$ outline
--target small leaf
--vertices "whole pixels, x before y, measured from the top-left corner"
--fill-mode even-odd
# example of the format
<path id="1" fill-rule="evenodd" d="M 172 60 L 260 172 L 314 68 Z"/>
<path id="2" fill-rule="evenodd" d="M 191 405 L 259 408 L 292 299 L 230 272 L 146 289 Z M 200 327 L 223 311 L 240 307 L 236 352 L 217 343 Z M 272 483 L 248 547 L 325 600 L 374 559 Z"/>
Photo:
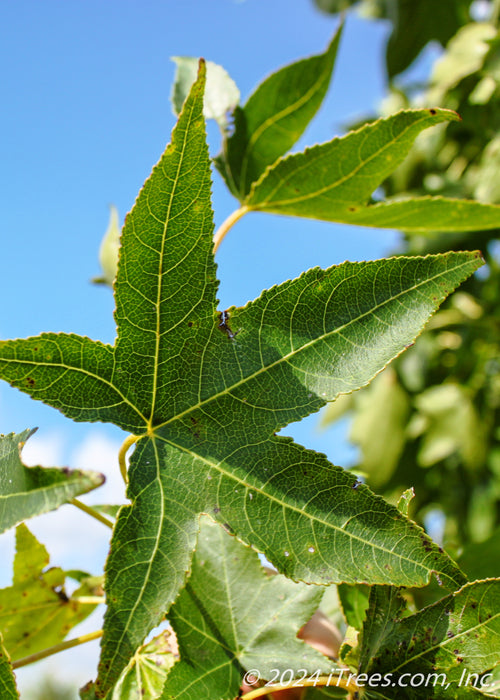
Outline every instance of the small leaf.
<path id="1" fill-rule="evenodd" d="M 223 151 L 216 161 L 217 166 L 234 195 L 242 200 L 249 191 L 251 186 L 266 169 L 293 146 L 321 105 L 329 84 L 335 61 L 342 28 L 340 27 L 325 53 L 289 65 L 274 73 L 259 86 L 242 108 L 236 108 L 234 115 L 234 132 L 223 145 Z"/>
<path id="2" fill-rule="evenodd" d="M 369 602 L 370 590 L 368 586 L 360 584 L 356 585 L 340 584 L 337 588 L 342 610 L 346 621 L 348 625 L 358 630 L 362 628 Z"/>
<path id="3" fill-rule="evenodd" d="M 99 260 L 102 271 L 102 276 L 91 280 L 97 284 L 105 284 L 112 287 L 117 273 L 120 238 L 120 230 L 118 212 L 115 206 L 111 206 L 108 227 L 104 235 L 99 251 Z"/>
<path id="4" fill-rule="evenodd" d="M 22 464 L 20 457 L 20 451 L 34 431 L 27 430 L 17 435 L 0 436 L 0 533 L 27 519 L 48 511 L 56 509 L 76 496 L 87 492 L 101 485 L 105 479 L 103 475 L 96 472 L 87 472 L 65 469 L 33 467 L 29 468 Z"/>
<path id="5" fill-rule="evenodd" d="M 472 687 L 466 688 L 464 681 L 470 674 L 483 674 L 492 670 L 500 661 L 500 579 L 493 579 L 468 584 L 456 592 L 413 615 L 398 620 L 398 599 L 393 606 L 382 589 L 372 601 L 363 632 L 360 671 L 369 673 L 392 674 L 393 684 L 384 688 L 380 693 L 373 691 L 373 698 L 401 698 L 401 689 L 397 684 L 397 678 L 407 674 L 407 678 L 417 674 L 434 674 L 445 682 L 438 681 L 432 687 L 432 698 L 463 697 L 469 697 L 468 692 L 474 697 L 479 696 Z M 420 688 L 406 686 L 405 691 L 409 700 L 422 697 Z"/>
<path id="6" fill-rule="evenodd" d="M 223 67 L 208 60 L 206 66 L 207 73 L 203 112 L 206 119 L 214 119 L 224 133 L 227 128 L 230 115 L 239 102 L 240 92 L 236 84 Z M 197 77 L 199 59 L 191 57 L 171 57 L 176 64 L 176 71 L 171 98 L 174 114 L 179 115 L 185 100 Z"/>
<path id="7" fill-rule="evenodd" d="M 300 669 L 305 669 L 309 675 L 318 669 L 328 672 L 332 662 L 296 637 L 300 627 L 307 622 L 319 605 L 323 592 L 321 588 L 294 583 L 281 576 L 266 576 L 256 553 L 245 547 L 216 524 L 205 518 L 200 532 L 191 575 L 186 586 L 171 609 L 169 618 L 177 636 L 181 659 L 169 674 L 161 698 L 165 700 L 197 700 L 201 698 L 236 698 L 246 670 L 258 669 L 263 679 L 272 679 L 272 669 L 292 669 L 294 677 Z"/>
<path id="8" fill-rule="evenodd" d="M 415 491 L 413 487 L 412 487 L 405 490 L 400 497 L 397 504 L 398 510 L 403 514 L 407 516 L 409 515 L 409 508 L 412 500 L 415 496 Z"/>
<path id="9" fill-rule="evenodd" d="M 170 631 L 166 630 L 139 649 L 134 655 L 111 692 L 107 696 L 108 700 L 156 700 L 161 694 L 169 671 L 176 659 L 172 650 L 172 635 Z"/>
<path id="10" fill-rule="evenodd" d="M 0 633 L 0 697 L 4 700 L 19 700 L 19 696 L 16 685 L 16 682 L 9 656 L 3 644 L 2 636 Z"/>
<path id="11" fill-rule="evenodd" d="M 387 587 L 375 586 L 370 589 L 369 599 L 359 644 L 360 648 L 359 671 L 364 672 L 369 669 L 373 659 L 385 652 L 386 646 L 386 636 L 392 632 L 394 623 L 406 608 L 406 602 L 399 589 L 393 586 Z"/>
<path id="12" fill-rule="evenodd" d="M 14 563 L 13 585 L 0 591 L 0 630 L 13 661 L 61 642 L 71 629 L 87 617 L 95 609 L 95 605 L 79 603 L 72 598 L 91 593 L 84 587 L 76 590 L 72 597 L 68 597 L 64 591 L 65 573 L 59 568 L 45 569 L 49 562 L 49 556 L 44 546 L 38 542 L 25 525 L 21 524 L 16 529 L 16 553 Z"/>

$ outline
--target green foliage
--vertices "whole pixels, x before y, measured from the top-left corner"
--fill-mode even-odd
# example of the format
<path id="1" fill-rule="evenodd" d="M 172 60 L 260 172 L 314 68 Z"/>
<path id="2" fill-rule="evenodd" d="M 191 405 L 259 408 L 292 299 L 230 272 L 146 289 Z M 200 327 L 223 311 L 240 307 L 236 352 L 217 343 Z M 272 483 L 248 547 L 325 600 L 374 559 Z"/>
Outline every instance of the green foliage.
<path id="1" fill-rule="evenodd" d="M 170 611 L 169 618 L 177 636 L 181 659 L 168 678 L 161 696 L 162 700 L 223 696 L 235 697 L 241 684 L 242 673 L 258 668 L 263 678 L 270 678 L 272 667 L 292 668 L 295 676 L 300 668 L 311 674 L 318 668 L 327 672 L 331 664 L 328 660 L 295 636 L 301 626 L 307 622 L 319 605 L 324 589 L 294 582 L 279 576 L 266 576 L 256 554 L 207 519 L 203 519 L 190 577 L 184 589 Z"/>
<path id="2" fill-rule="evenodd" d="M 258 87 L 243 107 L 237 107 L 233 112 L 234 132 L 224 140 L 223 152 L 214 162 L 234 195 L 241 199 L 247 195 L 252 185 L 274 162 L 294 145 L 320 106 L 329 85 L 341 34 L 341 27 L 337 32 L 325 53 L 290 65 L 273 74 Z"/>
<path id="3" fill-rule="evenodd" d="M 487 231 L 479 218 L 474 231 L 444 235 L 431 231 L 406 237 L 403 250 L 408 254 L 436 252 L 453 248 L 472 249 L 481 245 L 488 266 L 484 276 L 469 281 L 434 318 L 418 344 L 394 364 L 390 386 L 391 398 L 407 408 L 398 414 L 376 385 L 333 408 L 330 419 L 335 420 L 345 409 L 354 417 L 350 436 L 362 450 L 357 468 L 367 475 L 368 482 L 389 497 L 410 485 L 415 487 L 414 517 L 421 523 L 445 517 L 442 540 L 447 550 L 473 552 L 472 543 L 486 542 L 500 524 L 499 434 L 500 404 L 500 331 L 498 305 L 500 273 L 497 226 Z M 412 197 L 458 197 L 468 207 L 472 198 L 491 203 L 500 202 L 497 180 L 499 112 L 498 29 L 494 22 L 465 22 L 451 39 L 434 68 L 427 89 L 417 97 L 417 103 L 457 110 L 462 119 L 421 135 L 409 157 L 382 185 L 388 200 Z M 382 111 L 412 107 L 414 90 L 412 86 L 392 92 Z M 474 577 L 499 576 L 498 559 L 484 556 L 474 564 Z M 390 435 L 388 458 L 382 468 L 372 456 L 383 449 L 381 435 Z M 364 430 L 368 421 L 372 443 Z"/>
<path id="4" fill-rule="evenodd" d="M 154 700 L 160 696 L 167 677 L 168 672 L 175 662 L 176 658 L 172 650 L 171 633 L 167 630 L 139 649 L 134 655 L 113 689 L 109 695 L 109 700 L 141 700 L 146 697 Z"/>
<path id="5" fill-rule="evenodd" d="M 452 692 L 455 697 L 481 697 L 482 693 L 475 690 L 472 679 L 467 687 L 465 681 L 469 675 L 476 674 L 477 679 L 500 663 L 500 644 L 491 641 L 500 635 L 500 581 L 489 580 L 467 584 L 463 588 L 415 614 L 399 619 L 406 602 L 395 589 L 391 588 L 389 593 L 380 587 L 373 587 L 370 596 L 370 603 L 362 633 L 359 672 L 369 674 L 380 673 L 402 678 L 403 674 L 413 674 L 414 679 L 419 674 L 437 674 L 438 681 L 432 687 L 433 698 L 448 698 Z M 401 688 L 389 685 L 380 692 L 371 690 L 367 698 L 401 698 Z M 410 684 L 405 691 L 408 698 L 422 698 L 422 688 L 412 688 Z M 486 690 L 489 676 L 482 681 L 476 680 L 477 686 Z"/>
<path id="6" fill-rule="evenodd" d="M 276 432 L 335 400 L 334 412 L 360 407 L 352 431 L 363 452 L 363 470 L 371 484 L 401 493 L 398 465 L 411 440 L 419 439 L 417 474 L 457 454 L 474 474 L 484 459 L 475 396 L 456 381 L 426 385 L 425 369 L 403 371 L 404 361 L 377 377 L 365 394 L 350 395 L 368 383 L 413 343 L 444 299 L 484 263 L 475 248 L 317 268 L 268 290 L 242 308 L 218 311 L 214 251 L 233 222 L 250 210 L 377 226 L 395 226 L 410 233 L 413 246 L 422 245 L 421 232 L 435 243 L 437 231 L 467 232 L 481 227 L 489 240 L 500 223 L 500 206 L 422 192 L 417 197 L 373 203 L 373 190 L 402 176 L 409 150 L 431 125 L 444 131 L 459 122 L 455 112 L 435 107 L 402 111 L 296 155 L 286 156 L 322 102 L 332 74 L 341 30 L 324 53 L 285 67 L 265 80 L 242 107 L 237 88 L 224 70 L 201 61 L 197 78 L 190 58 L 179 59 L 173 102 L 179 116 L 171 141 L 141 191 L 123 229 L 116 268 L 117 226 L 113 216 L 103 246 L 103 282 L 115 285 L 117 339 L 114 347 L 72 334 L 45 333 L 35 338 L 0 342 L 0 377 L 76 421 L 108 421 L 130 433 L 119 454 L 120 467 L 127 480 L 128 505 L 87 510 L 115 517 L 105 577 L 106 609 L 98 678 L 81 690 L 81 699 L 178 698 L 257 696 L 244 687 L 245 672 L 256 668 L 263 681 L 276 680 L 275 671 L 322 678 L 303 695 L 310 700 L 359 692 L 354 680 L 341 679 L 345 669 L 357 674 L 421 672 L 420 662 L 433 671 L 447 672 L 455 697 L 468 697 L 477 691 L 460 687 L 459 672 L 486 673 L 499 661 L 498 580 L 468 582 L 456 562 L 409 517 L 409 508 L 420 510 L 419 479 L 392 505 L 349 472 Z M 3 591 L 9 618 L 0 625 L 6 646 L 14 659 L 60 643 L 69 628 L 94 607 L 76 599 L 93 597 L 95 581 L 73 571 L 83 585 L 69 600 L 62 589 L 65 573 L 49 568 L 47 551 L 20 525 L 13 586 Z M 325 585 L 336 584 L 348 629 L 341 649 L 326 649 L 343 668 L 332 672 L 332 662 L 295 637 L 321 602 Z M 73 480 L 82 493 L 97 484 L 99 476 L 64 475 L 64 488 L 54 498 L 45 480 L 43 510 L 27 479 L 33 473 L 11 455 L 5 461 L 8 477 L 0 482 L 2 496 L 27 498 L 21 519 L 73 499 Z M 204 116 L 218 120 L 224 144 L 215 164 L 241 206 L 213 238 L 210 170 Z M 431 320 L 437 339 L 468 315 L 479 323 L 484 307 L 463 301 L 458 320 L 451 307 Z M 167 616 L 177 636 L 180 660 L 169 635 L 163 633 L 142 647 L 145 638 Z M 37 627 L 24 632 L 33 601 L 44 606 Z M 268 578 L 250 546 L 265 555 L 280 574 Z M 362 697 L 398 697 L 397 691 L 370 687 Z M 2 660 L 0 680 L 10 692 L 11 666 Z M 10 453 L 29 433 L 8 437 Z M 59 484 L 60 472 L 44 469 L 52 483 Z M 440 352 L 418 342 L 433 361 Z M 491 359 L 491 346 L 485 340 L 484 367 Z M 127 476 L 124 453 L 134 444 Z M 427 697 L 412 687 L 408 697 Z M 464 553 L 468 572 L 476 564 Z M 490 284 L 494 267 L 487 252 Z M 452 592 L 442 598 L 441 585 Z"/>
<path id="7" fill-rule="evenodd" d="M 0 532 L 3 532 L 26 519 L 57 508 L 77 496 L 100 486 L 104 481 L 104 476 L 98 473 L 75 471 L 67 469 L 49 469 L 38 467 L 28 468 L 21 463 L 20 451 L 34 431 L 27 430 L 17 435 L 0 436 Z"/>
<path id="8" fill-rule="evenodd" d="M 386 61 L 388 76 L 392 78 L 407 69 L 429 42 L 437 41 L 444 46 L 468 18 L 472 0 L 420 0 L 416 2 L 412 0 L 314 0 L 318 8 L 326 12 L 335 14 L 356 5 L 363 15 L 392 20 L 392 31 L 387 44 Z"/>
<path id="9" fill-rule="evenodd" d="M 4 646 L 2 637 L 0 633 L 0 688 L 3 700 L 17 700 L 19 697 L 16 686 L 15 678 L 12 669 L 9 655 Z"/>

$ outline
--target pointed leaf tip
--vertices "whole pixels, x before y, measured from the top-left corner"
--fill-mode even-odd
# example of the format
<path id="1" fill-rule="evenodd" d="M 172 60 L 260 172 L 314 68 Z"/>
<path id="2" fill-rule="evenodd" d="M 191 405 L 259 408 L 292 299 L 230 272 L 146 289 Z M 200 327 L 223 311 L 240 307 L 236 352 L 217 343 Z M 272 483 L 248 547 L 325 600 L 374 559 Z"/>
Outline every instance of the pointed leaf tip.
<path id="1" fill-rule="evenodd" d="M 27 519 L 55 509 L 77 496 L 99 487 L 104 481 L 104 476 L 97 472 L 78 471 L 65 468 L 43 468 L 39 466 L 27 467 L 22 463 L 21 452 L 26 442 L 35 433 L 36 429 L 0 436 L 0 533 Z"/>

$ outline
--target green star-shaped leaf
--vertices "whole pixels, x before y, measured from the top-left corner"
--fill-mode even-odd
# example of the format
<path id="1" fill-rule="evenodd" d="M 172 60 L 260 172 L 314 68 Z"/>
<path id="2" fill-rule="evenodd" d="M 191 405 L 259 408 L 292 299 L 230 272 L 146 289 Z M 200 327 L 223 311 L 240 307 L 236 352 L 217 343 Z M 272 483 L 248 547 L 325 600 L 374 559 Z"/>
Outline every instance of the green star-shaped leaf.
<path id="1" fill-rule="evenodd" d="M 135 446 L 130 463 L 128 493 L 131 503 L 119 512 L 106 569 L 107 608 L 97 694 L 104 696 L 150 630 L 157 624 L 183 587 L 194 550 L 201 512 L 206 513 L 262 552 L 288 577 L 317 583 L 360 582 L 423 586 L 436 571 L 443 582 L 455 586 L 465 580 L 454 564 L 415 524 L 326 458 L 274 433 L 284 426 L 318 410 L 328 400 L 364 385 L 415 338 L 432 312 L 454 287 L 482 264 L 477 252 L 338 265 L 325 271 L 317 268 L 267 291 L 243 308 L 218 313 L 216 269 L 213 256 L 210 168 L 202 113 L 204 66 L 190 92 L 169 145 L 144 187 L 124 225 L 115 291 L 117 339 L 114 347 L 71 334 L 51 334 L 0 343 L 0 376 L 33 396 L 55 407 L 76 421 L 109 421 L 132 433 Z"/>

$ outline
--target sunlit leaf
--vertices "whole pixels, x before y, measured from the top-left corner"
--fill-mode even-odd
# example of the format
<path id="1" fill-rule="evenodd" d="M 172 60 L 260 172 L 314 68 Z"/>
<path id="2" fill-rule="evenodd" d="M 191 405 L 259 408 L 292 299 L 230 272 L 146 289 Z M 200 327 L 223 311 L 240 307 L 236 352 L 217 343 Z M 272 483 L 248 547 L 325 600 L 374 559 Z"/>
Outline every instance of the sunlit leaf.
<path id="1" fill-rule="evenodd" d="M 357 225 L 396 229 L 407 232 L 465 231 L 500 227 L 500 207 L 467 200 L 456 200 L 437 197 L 424 197 L 373 203 L 370 198 L 376 189 L 405 158 L 418 134 L 428 127 L 447 121 L 457 120 L 458 116 L 449 110 L 428 109 L 404 111 L 385 119 L 380 119 L 344 136 L 280 159 L 255 183 L 243 203 L 250 210 L 303 217 Z"/>
<path id="2" fill-rule="evenodd" d="M 166 630 L 142 647 L 138 649 L 111 692 L 107 695 L 107 700 L 151 700 L 156 700 L 161 694 L 168 673 L 176 660 L 172 650 L 172 635 L 170 631 Z"/>
<path id="3" fill-rule="evenodd" d="M 68 597 L 64 588 L 66 573 L 59 568 L 46 568 L 49 563 L 49 556 L 45 547 L 39 543 L 25 525 L 21 524 L 16 529 L 16 553 L 14 563 L 14 573 L 12 586 L 0 590 L 0 631 L 11 658 L 16 660 L 61 642 L 72 628 L 86 618 L 95 609 L 95 605 L 80 603 L 75 599 L 80 595 L 88 595 L 92 593 L 85 584 Z"/>

